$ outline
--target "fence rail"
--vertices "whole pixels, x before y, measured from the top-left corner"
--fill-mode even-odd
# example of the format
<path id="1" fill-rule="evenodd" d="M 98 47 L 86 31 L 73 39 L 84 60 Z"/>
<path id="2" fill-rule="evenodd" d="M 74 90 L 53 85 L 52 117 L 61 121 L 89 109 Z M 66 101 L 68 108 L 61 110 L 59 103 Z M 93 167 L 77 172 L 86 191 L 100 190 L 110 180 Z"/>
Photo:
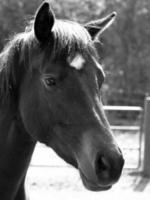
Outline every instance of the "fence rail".
<path id="1" fill-rule="evenodd" d="M 126 130 L 131 131 L 140 131 L 141 127 L 140 129 L 140 126 L 111 126 L 112 131 L 113 130 L 115 130 L 128 131 Z"/>
<path id="2" fill-rule="evenodd" d="M 140 112 L 143 111 L 143 108 L 138 106 L 110 106 L 106 105 L 108 106 L 104 106 L 104 110 L 109 111 L 136 111 Z"/>

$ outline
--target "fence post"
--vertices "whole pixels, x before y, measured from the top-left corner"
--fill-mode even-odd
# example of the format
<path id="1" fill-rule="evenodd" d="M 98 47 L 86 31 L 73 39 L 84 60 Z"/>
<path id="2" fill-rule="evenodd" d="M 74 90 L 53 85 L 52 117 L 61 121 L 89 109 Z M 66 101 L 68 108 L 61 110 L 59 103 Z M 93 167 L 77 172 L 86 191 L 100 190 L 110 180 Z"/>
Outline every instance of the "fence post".
<path id="1" fill-rule="evenodd" d="M 150 97 L 146 97 L 145 101 L 144 112 L 144 135 L 145 133 L 144 137 L 145 135 L 144 140 L 144 156 L 143 171 L 143 175 L 149 177 L 150 177 Z"/>

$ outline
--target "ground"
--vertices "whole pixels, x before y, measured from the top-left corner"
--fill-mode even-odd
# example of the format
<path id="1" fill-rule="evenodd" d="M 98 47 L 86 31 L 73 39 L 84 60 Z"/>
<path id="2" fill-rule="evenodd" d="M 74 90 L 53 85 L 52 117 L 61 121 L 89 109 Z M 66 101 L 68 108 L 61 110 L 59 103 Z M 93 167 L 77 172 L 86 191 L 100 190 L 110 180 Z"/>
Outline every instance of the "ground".
<path id="1" fill-rule="evenodd" d="M 103 192 L 91 192 L 86 190 L 83 186 L 81 181 L 77 170 L 68 165 L 62 160 L 58 157 L 55 154 L 52 150 L 46 148 L 42 145 L 38 145 L 35 152 L 27 175 L 26 186 L 31 200 L 78 200 L 82 199 L 91 200 L 96 200 L 100 199 L 105 200 L 127 200 L 125 199 L 132 200 L 150 200 L 150 178 L 144 178 L 141 173 L 139 169 L 134 169 L 130 170 L 124 169 L 122 176 L 120 180 L 111 190 Z"/>

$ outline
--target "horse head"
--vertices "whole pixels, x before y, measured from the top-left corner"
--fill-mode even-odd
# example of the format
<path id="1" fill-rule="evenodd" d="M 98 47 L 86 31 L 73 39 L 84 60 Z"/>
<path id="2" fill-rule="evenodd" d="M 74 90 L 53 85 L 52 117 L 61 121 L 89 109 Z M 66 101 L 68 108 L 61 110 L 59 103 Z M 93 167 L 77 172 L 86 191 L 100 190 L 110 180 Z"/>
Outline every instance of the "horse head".
<path id="1" fill-rule="evenodd" d="M 82 181 L 86 188 L 97 191 L 109 189 L 119 178 L 123 169 L 124 160 L 120 149 L 115 140 L 104 112 L 100 93 L 101 87 L 105 77 L 104 71 L 98 61 L 98 57 L 95 44 L 99 35 L 111 24 L 115 17 L 115 12 L 105 18 L 82 25 L 76 22 L 56 19 L 55 15 L 50 7 L 49 3 L 44 2 L 37 11 L 31 29 L 25 34 L 28 34 L 26 41 L 31 40 L 25 45 L 29 56 L 26 62 L 26 72 L 21 83 L 19 101 L 19 108 L 22 121 L 27 132 L 36 140 L 44 143 L 55 150 L 58 155 L 78 169 L 80 173 Z"/>

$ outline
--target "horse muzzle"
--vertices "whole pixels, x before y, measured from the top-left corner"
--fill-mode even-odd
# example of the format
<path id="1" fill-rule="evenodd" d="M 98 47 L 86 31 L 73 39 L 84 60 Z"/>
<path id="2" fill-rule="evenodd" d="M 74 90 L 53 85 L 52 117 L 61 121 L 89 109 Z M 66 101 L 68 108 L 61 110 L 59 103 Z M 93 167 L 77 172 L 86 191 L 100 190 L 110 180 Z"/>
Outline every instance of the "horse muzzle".
<path id="1" fill-rule="evenodd" d="M 87 189 L 94 191 L 101 191 L 110 189 L 114 183 L 116 183 L 121 175 L 122 169 L 123 169 L 124 161 L 122 154 L 121 155 L 120 150 L 117 151 L 119 152 L 111 152 L 110 156 L 99 153 L 98 153 L 93 164 L 93 166 L 88 166 L 92 164 L 88 163 L 87 163 L 85 168 L 79 168 L 81 178 L 84 185 Z"/>
<path id="2" fill-rule="evenodd" d="M 119 179 L 121 175 L 124 164 L 124 159 L 121 151 L 118 146 L 113 139 L 112 137 L 109 142 L 106 142 L 106 138 L 102 140 L 98 137 L 96 135 L 93 137 L 88 137 L 89 135 L 90 134 L 86 133 L 86 137 L 83 138 L 83 141 L 80 153 L 77 160 L 81 178 L 83 183 L 87 189 L 96 191 L 107 190 L 111 188 L 113 184 L 117 182 Z"/>
<path id="3" fill-rule="evenodd" d="M 90 180 L 80 171 L 80 175 L 83 183 L 85 187 L 89 190 L 94 191 L 103 191 L 107 190 L 111 188 L 111 186 L 102 186 L 97 183 Z"/>

